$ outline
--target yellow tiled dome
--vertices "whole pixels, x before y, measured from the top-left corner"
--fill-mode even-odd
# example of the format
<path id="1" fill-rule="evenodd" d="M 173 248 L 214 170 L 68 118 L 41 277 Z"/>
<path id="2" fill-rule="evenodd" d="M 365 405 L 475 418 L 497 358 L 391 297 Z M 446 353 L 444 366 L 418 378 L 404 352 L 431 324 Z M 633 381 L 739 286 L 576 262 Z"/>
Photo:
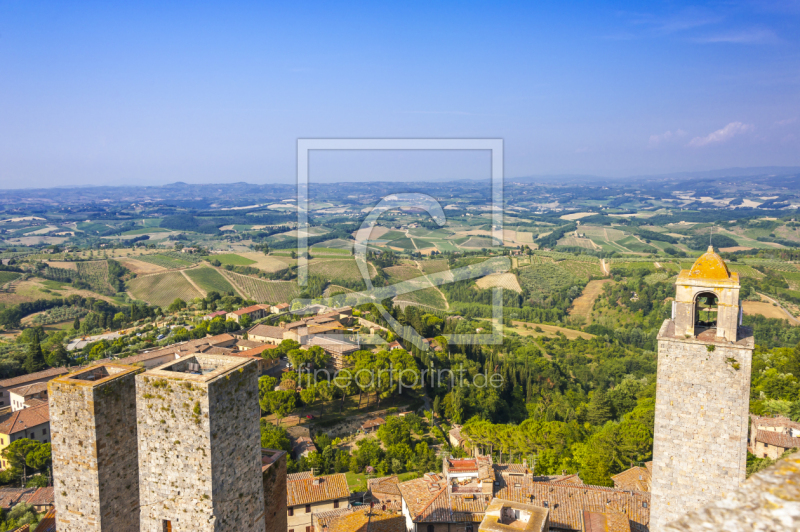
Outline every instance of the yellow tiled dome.
<path id="1" fill-rule="evenodd" d="M 713 246 L 709 246 L 707 252 L 698 258 L 692 267 L 689 274 L 690 278 L 697 279 L 722 280 L 728 280 L 731 276 L 724 260 L 713 250 Z"/>

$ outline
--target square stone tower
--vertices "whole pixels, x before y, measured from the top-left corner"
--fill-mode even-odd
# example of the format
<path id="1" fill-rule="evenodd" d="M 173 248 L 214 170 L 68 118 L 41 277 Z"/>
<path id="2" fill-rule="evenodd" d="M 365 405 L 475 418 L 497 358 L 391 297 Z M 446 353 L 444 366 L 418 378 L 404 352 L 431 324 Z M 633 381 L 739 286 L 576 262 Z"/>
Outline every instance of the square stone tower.
<path id="1" fill-rule="evenodd" d="M 135 375 L 144 369 L 116 364 L 102 364 L 57 378 L 48 383 L 56 517 L 58 530 L 66 532 L 106 531 L 111 532 L 139 532 L 139 475 L 138 471 Z"/>
<path id="2" fill-rule="evenodd" d="M 740 325 L 738 274 L 729 272 L 722 258 L 710 249 L 695 262 L 691 270 L 684 270 L 678 275 L 676 300 L 673 304 L 673 318 L 665 321 L 658 334 L 658 361 L 652 489 L 651 531 L 658 532 L 668 523 L 738 488 L 745 479 L 751 366 L 754 343 L 752 331 Z"/>
<path id="3" fill-rule="evenodd" d="M 227 356 L 196 354 L 173 361 L 141 374 L 136 379 L 138 426 L 141 520 L 141 530 L 148 532 L 196 532 L 211 531 L 263 532 L 265 528 L 265 510 L 259 418 L 257 363 L 253 360 Z"/>

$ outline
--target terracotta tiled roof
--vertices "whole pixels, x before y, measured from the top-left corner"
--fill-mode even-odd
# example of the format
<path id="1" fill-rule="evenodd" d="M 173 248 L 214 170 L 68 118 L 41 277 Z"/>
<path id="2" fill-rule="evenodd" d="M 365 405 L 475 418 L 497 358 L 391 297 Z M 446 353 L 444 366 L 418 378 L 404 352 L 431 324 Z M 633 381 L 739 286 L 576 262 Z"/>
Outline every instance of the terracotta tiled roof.
<path id="1" fill-rule="evenodd" d="M 48 404 L 47 401 L 37 398 L 31 398 L 26 400 L 24 404 L 25 404 L 26 408 L 30 408 Z"/>
<path id="2" fill-rule="evenodd" d="M 651 484 L 651 470 L 647 467 L 636 466 L 611 477 L 614 482 L 615 488 L 626 490 L 645 491 L 649 493 Z"/>
<path id="3" fill-rule="evenodd" d="M 287 506 L 295 506 L 330 500 L 348 498 L 350 494 L 345 475 L 341 473 L 325 476 L 311 477 L 294 480 L 287 479 Z"/>
<path id="4" fill-rule="evenodd" d="M 51 487 L 47 487 L 39 488 L 31 495 L 27 502 L 34 506 L 52 506 L 54 503 L 54 489 L 51 485 Z"/>
<path id="5" fill-rule="evenodd" d="M 328 520 L 327 524 L 328 532 L 379 532 L 407 532 L 406 527 L 405 517 L 399 512 L 388 510 L 384 511 L 375 507 L 371 508 L 368 506 L 364 507 L 358 507 L 351 512 L 340 515 Z"/>
<path id="6" fill-rule="evenodd" d="M 287 481 L 291 481 L 309 478 L 312 478 L 313 474 L 309 471 L 306 471 L 302 472 L 295 473 L 289 474 L 287 474 Z"/>
<path id="7" fill-rule="evenodd" d="M 11 378 L 0 381 L 0 388 L 11 388 L 42 379 L 52 379 L 62 375 L 68 374 L 70 371 L 68 368 L 61 367 L 57 368 L 51 368 L 38 372 L 26 375 Z"/>
<path id="8" fill-rule="evenodd" d="M 206 350 L 224 343 L 232 343 L 235 339 L 232 335 L 225 333 L 219 335 L 203 338 L 190 340 L 186 342 L 178 343 L 151 351 L 123 358 L 118 361 L 121 363 L 130 365 L 140 362 L 144 362 L 152 359 L 171 354 L 183 355 L 206 351 Z"/>
<path id="9" fill-rule="evenodd" d="M 49 423 L 49 404 L 45 404 L 35 407 L 23 409 L 0 417 L 0 434 L 11 435 L 45 423 Z"/>
<path id="10" fill-rule="evenodd" d="M 11 532 L 30 532 L 30 525 L 28 524 L 26 524 L 18 528 L 16 528 Z"/>
<path id="11" fill-rule="evenodd" d="M 263 324 L 257 324 L 248 330 L 248 336 L 257 336 L 271 338 L 282 339 L 285 332 L 284 328 L 271 326 Z"/>
<path id="12" fill-rule="evenodd" d="M 786 449 L 795 448 L 800 448 L 800 438 L 794 438 L 786 434 L 772 431 L 758 430 L 756 436 L 756 441 Z"/>
<path id="13" fill-rule="evenodd" d="M 52 505 L 54 500 L 53 492 L 53 488 L 14 488 L 4 487 L 0 489 L 0 508 L 8 509 L 21 502 L 26 502 L 36 506 L 45 506 Z"/>
<path id="14" fill-rule="evenodd" d="M 757 428 L 764 427 L 784 427 L 792 429 L 800 430 L 800 423 L 793 421 L 785 416 L 767 417 L 763 417 L 751 415 L 752 425 Z"/>
<path id="15" fill-rule="evenodd" d="M 47 382 L 39 382 L 25 385 L 9 389 L 9 393 L 13 393 L 20 396 L 25 396 L 43 392 L 47 390 Z"/>
<path id="16" fill-rule="evenodd" d="M 504 473 L 519 474 L 532 474 L 531 470 L 522 464 L 508 463 L 497 463 L 493 465 L 496 472 L 500 474 Z"/>
<path id="17" fill-rule="evenodd" d="M 255 312 L 261 310 L 269 310 L 270 306 L 268 305 L 257 304 L 252 306 L 246 307 L 232 312 L 232 314 L 239 316 Z"/>
<path id="18" fill-rule="evenodd" d="M 47 513 L 43 519 L 39 523 L 36 528 L 34 532 L 56 532 L 56 519 L 55 521 L 56 510 L 51 508 Z"/>
<path id="19" fill-rule="evenodd" d="M 583 532 L 631 532 L 631 525 L 626 515 L 614 512 L 603 513 L 583 511 Z"/>
<path id="20" fill-rule="evenodd" d="M 580 478 L 578 474 L 566 475 L 557 476 L 549 482 L 561 484 L 580 485 L 584 485 L 583 481 Z"/>
<path id="21" fill-rule="evenodd" d="M 485 510 L 491 500 L 491 496 L 482 494 L 462 495 L 451 495 L 448 491 L 447 481 L 438 475 L 426 474 L 425 477 L 398 484 L 399 489 L 414 522 L 446 522 L 465 521 L 480 522 L 483 518 Z"/>
<path id="22" fill-rule="evenodd" d="M 361 428 L 364 429 L 370 428 L 383 425 L 385 424 L 385 420 L 380 417 L 376 417 L 378 418 L 371 419 L 365 422 L 361 425 Z"/>
<path id="23" fill-rule="evenodd" d="M 521 482 L 507 483 L 504 474 L 500 490 L 494 495 L 499 498 L 550 508 L 550 526 L 554 528 L 563 528 L 580 531 L 582 513 L 586 511 L 602 513 L 616 512 L 624 514 L 631 522 L 631 531 L 636 532 L 644 532 L 648 530 L 650 518 L 650 493 L 634 491 L 626 491 L 603 487 L 586 485 L 582 486 L 548 482 L 535 482 L 525 479 Z M 516 487 L 515 483 L 519 483 L 521 487 Z"/>
<path id="24" fill-rule="evenodd" d="M 231 356 L 248 357 L 254 357 L 263 358 L 262 353 L 277 348 L 278 346 L 269 344 L 265 344 L 258 347 L 252 349 L 248 349 L 243 351 L 235 352 L 230 353 Z M 277 357 L 277 354 L 272 356 Z"/>
<path id="25" fill-rule="evenodd" d="M 368 491 L 374 495 L 378 499 L 382 498 L 379 495 L 383 494 L 393 496 L 399 496 L 400 492 L 398 486 L 399 481 L 397 476 L 390 476 L 384 477 L 368 479 Z"/>

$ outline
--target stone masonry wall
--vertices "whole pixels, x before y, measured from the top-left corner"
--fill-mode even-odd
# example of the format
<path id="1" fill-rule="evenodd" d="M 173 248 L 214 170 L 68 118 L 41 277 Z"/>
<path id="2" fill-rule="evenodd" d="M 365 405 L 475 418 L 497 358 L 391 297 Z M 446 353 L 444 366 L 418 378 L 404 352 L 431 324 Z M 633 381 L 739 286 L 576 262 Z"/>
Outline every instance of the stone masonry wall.
<path id="1" fill-rule="evenodd" d="M 266 532 L 286 532 L 287 528 L 287 456 L 285 452 L 284 454 L 263 471 L 263 485 L 265 508 L 265 512 Z"/>
<path id="2" fill-rule="evenodd" d="M 256 364 L 252 362 L 208 382 L 154 377 L 148 372 L 137 377 L 137 407 L 139 423 L 141 530 L 145 532 L 162 532 L 165 520 L 170 520 L 173 532 L 229 531 L 260 532 L 264 530 L 264 503 L 261 471 L 260 438 Z"/>
<path id="3" fill-rule="evenodd" d="M 214 505 L 219 531 L 263 532 L 265 528 L 264 511 L 265 507 L 262 474 L 260 423 L 260 408 L 258 400 L 258 382 L 259 372 L 256 362 L 252 362 L 212 382 L 209 391 L 210 405 L 212 474 L 214 478 Z"/>
<path id="4" fill-rule="evenodd" d="M 164 520 L 170 520 L 173 531 L 214 530 L 209 521 L 213 515 L 211 500 L 212 491 L 209 420 L 208 415 L 208 395 L 204 386 L 195 383 L 155 378 L 142 374 L 137 377 L 137 406 L 138 418 L 141 524 L 142 532 L 162 532 Z M 183 512 L 184 508 L 192 508 L 191 512 Z"/>
<path id="5" fill-rule="evenodd" d="M 60 532 L 81 532 L 94 531 L 139 532 L 139 500 L 136 414 L 134 372 L 94 386 L 89 383 L 82 385 L 50 381 L 49 390 L 55 503 L 57 511 L 57 527 Z"/>
<path id="6" fill-rule="evenodd" d="M 734 344 L 724 342 L 707 344 L 694 339 L 675 338 L 663 335 L 671 320 L 666 320 L 658 338 L 658 363 L 652 491 L 651 531 L 660 532 L 667 523 L 710 502 L 723 498 L 745 480 L 749 395 L 752 351 L 752 339 Z M 707 345 L 714 345 L 710 352 Z"/>

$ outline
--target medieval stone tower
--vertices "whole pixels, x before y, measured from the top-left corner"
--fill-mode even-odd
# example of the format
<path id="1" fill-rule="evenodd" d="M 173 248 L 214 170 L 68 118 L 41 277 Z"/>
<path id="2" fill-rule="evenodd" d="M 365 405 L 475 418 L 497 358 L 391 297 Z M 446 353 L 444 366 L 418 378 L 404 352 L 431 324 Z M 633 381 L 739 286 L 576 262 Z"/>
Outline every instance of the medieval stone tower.
<path id="1" fill-rule="evenodd" d="M 57 378 L 49 383 L 50 420 L 57 527 L 59 531 L 70 532 L 100 531 L 107 532 L 139 532 L 139 480 L 137 450 L 136 396 L 135 375 L 144 369 L 116 364 L 102 364 Z"/>
<path id="2" fill-rule="evenodd" d="M 221 532 L 226 531 L 261 532 L 265 530 L 265 507 L 260 437 L 257 363 L 251 360 L 233 357 L 196 354 L 166 364 L 136 376 L 141 518 L 141 531 L 146 532 Z"/>
<path id="3" fill-rule="evenodd" d="M 681 271 L 676 282 L 677 289 L 671 318 L 665 321 L 658 334 L 658 362 L 652 489 L 651 530 L 657 532 L 666 524 L 686 513 L 712 501 L 720 499 L 740 485 L 745 479 L 751 362 L 754 343 L 751 330 L 741 326 L 738 273 L 730 273 L 723 259 L 710 248 L 695 262 L 691 269 Z"/>

